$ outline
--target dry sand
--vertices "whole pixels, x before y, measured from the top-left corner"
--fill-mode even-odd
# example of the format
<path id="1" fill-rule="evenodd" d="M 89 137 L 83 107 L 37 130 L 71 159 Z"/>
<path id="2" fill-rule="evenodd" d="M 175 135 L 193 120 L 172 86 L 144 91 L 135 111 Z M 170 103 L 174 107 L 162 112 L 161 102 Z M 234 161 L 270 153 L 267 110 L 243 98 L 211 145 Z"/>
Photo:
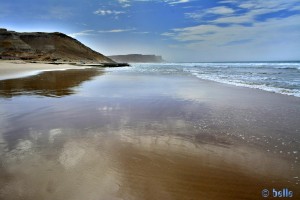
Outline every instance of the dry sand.
<path id="1" fill-rule="evenodd" d="M 24 77 L 32 75 L 35 75 L 44 71 L 53 71 L 71 69 L 80 69 L 89 68 L 87 67 L 78 66 L 67 64 L 62 64 L 56 65 L 56 64 L 36 63 L 30 63 L 22 61 L 16 60 L 12 61 L 4 60 L 0 60 L 0 80 L 10 79 Z"/>

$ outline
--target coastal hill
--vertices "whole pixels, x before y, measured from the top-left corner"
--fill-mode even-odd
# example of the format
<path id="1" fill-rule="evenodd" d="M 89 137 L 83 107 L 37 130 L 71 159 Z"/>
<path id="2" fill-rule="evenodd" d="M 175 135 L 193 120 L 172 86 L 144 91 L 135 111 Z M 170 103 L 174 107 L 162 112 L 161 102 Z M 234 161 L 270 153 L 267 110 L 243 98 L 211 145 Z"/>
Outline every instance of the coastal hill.
<path id="1" fill-rule="evenodd" d="M 13 31 L 9 31 L 5 29 L 0 29 L 0 59 L 18 60 L 47 61 L 54 62 L 52 61 L 65 62 L 76 62 L 99 63 L 115 63 L 114 61 L 107 57 L 89 48 L 78 41 L 77 40 L 62 33 L 56 32 L 52 33 L 36 32 L 31 32 L 21 33 Z"/>
<path id="2" fill-rule="evenodd" d="M 108 56 L 108 57 L 117 62 L 135 63 L 136 62 L 164 62 L 162 56 L 151 55 L 133 54 L 129 54 L 127 55 L 118 55 Z"/>

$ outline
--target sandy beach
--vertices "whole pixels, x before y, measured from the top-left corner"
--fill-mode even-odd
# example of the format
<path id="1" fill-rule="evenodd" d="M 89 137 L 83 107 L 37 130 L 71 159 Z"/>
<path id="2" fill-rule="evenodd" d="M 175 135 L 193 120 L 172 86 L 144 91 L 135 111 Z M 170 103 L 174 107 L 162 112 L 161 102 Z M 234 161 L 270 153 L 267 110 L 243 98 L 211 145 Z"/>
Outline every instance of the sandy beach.
<path id="1" fill-rule="evenodd" d="M 67 64 L 59 64 L 59 65 L 43 63 L 42 62 L 38 63 L 30 63 L 18 60 L 1 60 L 0 63 L 0 80 L 10 79 L 24 77 L 37 74 L 46 71 L 53 71 L 71 69 L 82 69 L 87 68 L 89 67 L 78 66 Z"/>
<path id="2" fill-rule="evenodd" d="M 267 189 L 271 192 L 274 188 L 278 190 L 286 188 L 294 192 L 295 198 L 299 196 L 300 187 L 299 170 L 299 133 L 300 99 L 295 97 L 267 92 L 260 90 L 233 86 L 204 80 L 182 74 L 172 74 L 150 73 L 118 69 L 101 70 L 92 68 L 40 73 L 39 77 L 33 76 L 0 81 L 0 161 L 0 199 L 119 199 L 129 200 L 142 199 L 150 200 L 157 199 L 262 199 L 262 190 Z M 63 82 L 51 87 L 56 82 L 65 77 Z M 33 87 L 27 85 L 41 85 Z M 78 79 L 80 73 L 83 77 Z"/>
<path id="3" fill-rule="evenodd" d="M 184 0 L 165 0 L 67 1 L 51 0 L 45 1 L 31 0 L 27 1 L 1 1 L 0 14 L 0 200 L 217 200 L 300 199 L 300 13 L 300 0 L 283 1 L 225 0 L 206 1 Z"/>

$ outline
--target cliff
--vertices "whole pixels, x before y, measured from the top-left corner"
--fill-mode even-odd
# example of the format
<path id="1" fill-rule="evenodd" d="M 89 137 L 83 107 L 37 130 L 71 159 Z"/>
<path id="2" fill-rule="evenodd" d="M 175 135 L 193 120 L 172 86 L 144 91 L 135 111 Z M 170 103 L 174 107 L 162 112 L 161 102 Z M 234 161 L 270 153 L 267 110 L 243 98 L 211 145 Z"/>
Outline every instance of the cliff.
<path id="1" fill-rule="evenodd" d="M 117 62 L 135 63 L 136 62 L 164 62 L 164 59 L 163 61 L 162 56 L 151 55 L 133 54 L 129 54 L 127 55 L 116 55 L 110 56 L 108 57 Z"/>
<path id="2" fill-rule="evenodd" d="M 21 33 L 12 31 L 9 31 L 5 29 L 0 29 L 0 59 L 20 59 L 24 60 L 45 61 L 75 62 L 104 63 L 115 63 L 111 59 L 89 48 L 78 41 L 77 40 L 62 33 L 56 32 L 52 33 L 36 32 Z"/>

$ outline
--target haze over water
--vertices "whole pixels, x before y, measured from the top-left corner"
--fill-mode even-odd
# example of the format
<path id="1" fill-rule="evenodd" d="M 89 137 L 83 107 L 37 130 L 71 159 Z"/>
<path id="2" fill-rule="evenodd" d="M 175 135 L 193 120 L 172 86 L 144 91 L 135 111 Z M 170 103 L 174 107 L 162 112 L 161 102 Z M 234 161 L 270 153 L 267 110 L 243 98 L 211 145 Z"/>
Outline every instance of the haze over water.
<path id="1" fill-rule="evenodd" d="M 200 64 L 134 64 L 132 68 L 70 70 L 44 73 L 34 76 L 0 81 L 0 197 L 4 199 L 244 199 L 260 199 L 262 189 L 288 188 L 298 195 L 300 182 L 299 175 L 300 167 L 299 163 L 300 99 L 297 97 L 230 85 L 204 80 L 199 78 L 207 73 L 220 79 L 219 69 L 228 64 L 208 64 L 204 66 Z M 233 68 L 230 73 L 225 69 L 224 74 L 230 78 L 251 69 L 245 63 L 246 68 Z M 261 72 L 262 68 L 257 67 L 250 73 Z M 266 69 L 268 77 L 273 69 Z"/>

